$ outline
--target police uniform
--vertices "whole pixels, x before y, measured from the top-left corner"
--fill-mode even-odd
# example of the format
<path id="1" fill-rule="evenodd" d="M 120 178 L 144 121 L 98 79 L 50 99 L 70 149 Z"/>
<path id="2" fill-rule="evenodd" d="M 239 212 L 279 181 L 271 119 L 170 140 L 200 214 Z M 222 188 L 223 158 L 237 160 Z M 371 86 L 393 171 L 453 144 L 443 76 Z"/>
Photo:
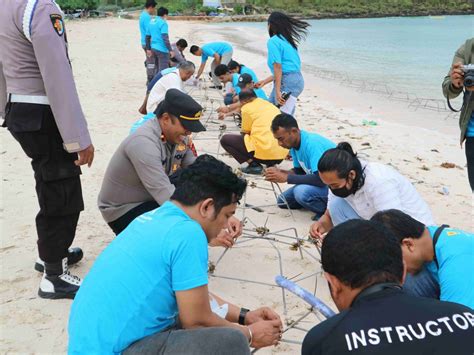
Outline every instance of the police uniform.
<path id="1" fill-rule="evenodd" d="M 92 144 L 84 115 L 81 108 L 68 55 L 66 35 L 62 11 L 53 0 L 3 0 L 0 15 L 0 82 L 4 81 L 5 85 L 0 85 L 0 105 L 5 119 L 4 124 L 19 143 L 26 154 L 32 161 L 40 210 L 36 218 L 39 256 L 46 264 L 50 264 L 50 275 L 55 274 L 68 273 L 64 261 L 74 237 L 80 212 L 84 207 L 80 179 L 81 170 L 73 163 L 78 157 L 77 152 L 84 150 Z M 41 297 L 60 298 L 59 293 L 55 291 L 55 286 L 42 281 L 40 292 Z M 66 281 L 78 286 L 80 281 L 66 277 Z M 46 291 L 41 294 L 42 286 Z"/>
<path id="2" fill-rule="evenodd" d="M 148 120 L 132 134 L 127 137 L 120 145 L 112 157 L 105 173 L 98 199 L 98 206 L 104 219 L 117 235 L 136 217 L 161 205 L 168 200 L 176 189 L 170 180 L 180 169 L 188 166 L 194 162 L 195 157 L 189 145 L 188 138 L 178 144 L 167 142 L 162 132 L 158 118 Z M 176 89 L 169 89 L 154 114 L 160 118 L 163 113 L 167 113 L 179 119 L 185 129 L 191 132 L 198 132 L 205 129 L 200 122 L 202 107 L 188 95 Z"/>
<path id="3" fill-rule="evenodd" d="M 459 304 L 414 296 L 405 293 L 400 286 L 390 283 L 385 283 L 372 286 L 362 291 L 355 299 L 350 308 L 321 323 L 308 332 L 304 340 L 302 350 L 302 355 L 332 354 L 336 355 L 353 354 L 413 355 L 424 354 L 440 354 L 472 355 L 474 351 L 474 310 Z"/>

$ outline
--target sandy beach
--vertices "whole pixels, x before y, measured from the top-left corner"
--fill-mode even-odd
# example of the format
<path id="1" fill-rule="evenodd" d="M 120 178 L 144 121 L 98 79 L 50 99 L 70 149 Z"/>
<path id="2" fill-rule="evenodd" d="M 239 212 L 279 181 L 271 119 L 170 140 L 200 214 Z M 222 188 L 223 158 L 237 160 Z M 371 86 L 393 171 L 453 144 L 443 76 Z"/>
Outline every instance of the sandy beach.
<path id="1" fill-rule="evenodd" d="M 415 110 L 405 102 L 390 100 L 383 96 L 354 89 L 339 81 L 320 78 L 304 66 L 305 90 L 299 99 L 296 117 L 303 129 L 320 133 L 336 142 L 349 141 L 364 159 L 392 165 L 411 180 L 431 208 L 437 223 L 473 231 L 473 201 L 467 178 L 464 151 L 460 148 L 458 122 L 446 113 L 422 109 Z M 112 154 L 128 132 L 133 122 L 141 117 L 137 110 L 143 101 L 145 74 L 137 21 L 113 18 L 99 20 L 76 21 L 67 23 L 70 54 L 78 90 L 96 151 L 95 161 L 91 168 L 83 168 L 82 183 L 86 209 L 81 215 L 74 244 L 83 248 L 86 257 L 71 270 L 83 278 L 96 258 L 115 236 L 100 216 L 96 202 L 103 175 Z M 31 166 L 20 146 L 4 128 L 0 133 L 1 204 L 0 217 L 1 230 L 0 353 L 64 353 L 67 349 L 67 326 L 71 300 L 50 301 L 41 299 L 36 295 L 41 276 L 32 269 L 37 256 L 34 218 L 38 209 Z M 210 289 L 228 300 L 251 309 L 263 305 L 272 306 L 283 315 L 282 289 L 271 285 L 280 271 L 278 252 L 281 256 L 284 277 L 304 278 L 320 271 L 317 250 L 305 242 L 303 257 L 289 245 L 277 241 L 247 240 L 226 253 L 215 268 L 214 275 L 257 281 L 268 285 L 244 282 L 218 277 L 210 277 Z M 266 62 L 266 37 L 258 37 L 243 29 L 189 22 L 169 21 L 171 40 L 186 38 L 190 45 L 209 41 L 226 40 L 234 44 L 234 58 L 252 68 L 261 79 L 269 74 Z M 263 212 L 246 210 L 248 235 L 258 235 L 252 228 L 266 225 L 270 233 L 294 227 L 300 238 L 306 239 L 312 216 L 309 212 L 294 211 L 294 219 L 286 210 L 270 207 Z M 298 354 L 301 346 L 293 343 L 303 340 L 304 332 L 320 321 L 313 313 L 297 326 L 284 334 L 285 341 L 275 348 L 261 349 L 257 354 Z M 274 199 L 270 184 L 257 179 L 254 187 L 248 187 L 247 202 L 253 204 L 272 204 Z M 308 311 L 307 305 L 295 296 L 286 293 L 287 313 L 284 320 L 290 324 Z M 310 277 L 298 283 L 312 291 L 317 285 L 317 295 L 334 309 L 323 276 Z M 198 152 L 217 152 L 217 139 L 202 139 L 199 135 L 195 140 Z M 218 106 L 218 92 L 207 94 L 215 100 L 206 100 L 206 115 Z M 210 248 L 210 259 L 215 265 L 223 253 L 223 248 Z M 224 161 L 236 168 L 238 163 L 224 156 Z M 274 238 L 281 240 L 295 232 L 291 231 Z M 218 124 L 215 132 L 208 132 L 206 137 L 218 136 Z M 197 58 L 187 52 L 187 58 L 198 64 Z M 446 162 L 455 164 L 453 168 L 441 167 Z M 374 121 L 376 125 L 364 125 L 363 120 Z M 196 89 L 192 93 L 202 98 L 203 93 Z M 231 129 L 233 121 L 223 122 Z"/>

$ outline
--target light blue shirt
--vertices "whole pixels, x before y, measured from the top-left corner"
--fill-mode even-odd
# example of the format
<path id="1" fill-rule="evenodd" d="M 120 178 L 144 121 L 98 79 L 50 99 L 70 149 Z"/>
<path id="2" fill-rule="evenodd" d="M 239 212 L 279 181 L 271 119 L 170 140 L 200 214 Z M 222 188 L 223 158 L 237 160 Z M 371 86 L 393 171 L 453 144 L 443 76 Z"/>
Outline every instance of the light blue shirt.
<path id="1" fill-rule="evenodd" d="M 445 228 L 442 232 L 437 241 L 435 248 L 435 252 L 439 267 L 439 270 L 434 261 L 427 264 L 426 268 L 439 283 L 441 292 L 440 299 L 444 301 L 459 303 L 474 309 L 474 234 L 460 230 L 451 228 Z M 428 229 L 433 239 L 437 227 L 431 225 Z"/>
<path id="2" fill-rule="evenodd" d="M 336 144 L 321 135 L 314 133 L 310 133 L 300 129 L 301 139 L 299 149 L 292 148 L 290 151 L 293 161 L 294 168 L 302 168 L 306 174 L 311 174 L 318 171 L 318 163 L 322 155 L 329 149 L 335 148 Z"/>
<path id="3" fill-rule="evenodd" d="M 467 138 L 468 137 L 474 137 L 474 112 L 473 112 L 469 121 L 466 133 Z"/>
<path id="4" fill-rule="evenodd" d="M 216 52 L 219 56 L 221 56 L 226 53 L 233 51 L 232 47 L 229 43 L 225 42 L 212 42 L 207 44 L 206 44 L 201 47 L 202 52 L 202 56 L 201 58 L 202 62 L 206 62 L 208 58 L 209 57 L 213 57 Z"/>
<path id="5" fill-rule="evenodd" d="M 147 114 L 135 122 L 132 126 L 130 130 L 129 134 L 132 134 L 133 133 L 147 121 L 156 117 L 154 113 L 149 113 Z"/>
<path id="6" fill-rule="evenodd" d="M 235 73 L 232 76 L 232 84 L 235 91 L 237 95 L 240 94 L 241 90 L 241 89 L 238 85 L 238 80 L 240 76 L 239 74 Z M 253 89 L 257 97 L 265 100 L 268 101 L 268 98 L 264 91 L 261 88 L 257 89 L 253 88 L 255 89 Z M 253 79 L 254 83 L 256 82 L 255 79 Z"/>
<path id="7" fill-rule="evenodd" d="M 253 79 L 254 83 L 257 83 L 258 81 L 258 79 L 254 71 L 246 66 L 241 66 L 240 74 L 248 74 L 252 77 L 252 81 Z"/>
<path id="8" fill-rule="evenodd" d="M 165 20 L 158 16 L 153 19 L 149 23 L 147 35 L 151 35 L 151 48 L 158 51 L 165 53 L 169 53 L 169 50 L 166 45 L 162 37 L 163 34 L 168 34 L 168 24 Z"/>
<path id="9" fill-rule="evenodd" d="M 297 50 L 283 37 L 277 35 L 273 35 L 267 42 L 268 56 L 267 63 L 270 70 L 274 75 L 274 71 L 273 64 L 276 63 L 281 64 L 282 68 L 282 71 L 285 75 L 286 73 L 299 72 L 301 69 L 301 61 Z"/>
<path id="10" fill-rule="evenodd" d="M 139 18 L 139 25 L 141 37 L 141 45 L 144 46 L 146 45 L 146 41 L 145 39 L 147 32 L 148 27 L 152 17 L 147 11 L 143 10 Z"/>
<path id="11" fill-rule="evenodd" d="M 196 288 L 208 284 L 208 249 L 206 236 L 200 225 L 175 204 L 169 201 L 159 208 L 146 213 L 136 218 L 123 232 L 119 234 L 97 259 L 82 284 L 72 304 L 69 322 L 69 354 L 115 354 L 123 351 L 135 341 L 161 331 L 175 323 L 178 312 L 176 292 Z"/>

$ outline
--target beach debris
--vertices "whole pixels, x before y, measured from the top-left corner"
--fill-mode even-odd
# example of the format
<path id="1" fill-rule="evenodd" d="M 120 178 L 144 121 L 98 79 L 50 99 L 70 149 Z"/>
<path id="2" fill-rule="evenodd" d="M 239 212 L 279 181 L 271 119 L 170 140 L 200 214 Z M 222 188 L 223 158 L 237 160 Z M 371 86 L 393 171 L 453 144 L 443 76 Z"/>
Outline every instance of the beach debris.
<path id="1" fill-rule="evenodd" d="M 371 147 L 370 146 L 372 145 L 368 142 L 365 142 L 360 145 L 365 146 Z"/>
<path id="2" fill-rule="evenodd" d="M 338 131 L 339 130 L 345 129 L 345 127 L 341 126 L 337 127 Z"/>
<path id="3" fill-rule="evenodd" d="M 443 186 L 438 192 L 439 194 L 447 196 L 450 194 L 449 188 L 445 186 Z"/>
<path id="4" fill-rule="evenodd" d="M 292 244 L 289 248 L 289 249 L 293 251 L 297 251 L 299 247 L 303 246 L 304 244 L 304 240 L 301 240 L 297 241 L 293 243 Z"/>
<path id="5" fill-rule="evenodd" d="M 376 122 L 372 120 L 365 120 L 365 118 L 362 122 L 363 126 L 376 126 L 378 125 L 377 122 Z"/>
<path id="6" fill-rule="evenodd" d="M 430 171 L 430 168 L 425 165 L 424 164 L 421 168 L 421 169 L 426 171 Z"/>
<path id="7" fill-rule="evenodd" d="M 440 166 L 447 169 L 451 169 L 456 167 L 456 164 L 448 162 L 443 162 Z"/>
<path id="8" fill-rule="evenodd" d="M 261 226 L 263 227 L 256 227 L 255 230 L 256 231 L 258 235 L 263 236 L 264 236 L 268 233 L 269 233 L 270 229 L 265 226 Z"/>
<path id="9" fill-rule="evenodd" d="M 250 182 L 249 187 L 254 188 L 258 187 L 257 186 L 257 185 L 255 181 L 251 181 L 253 182 Z"/>
<path id="10" fill-rule="evenodd" d="M 435 152 L 438 153 L 440 152 L 436 149 L 431 149 L 431 152 Z"/>
<path id="11" fill-rule="evenodd" d="M 208 264 L 208 272 L 212 274 L 213 274 L 216 268 L 216 265 L 211 261 L 209 261 Z"/>
<path id="12" fill-rule="evenodd" d="M 423 160 L 423 159 L 417 156 L 415 157 L 418 161 L 422 162 Z"/>

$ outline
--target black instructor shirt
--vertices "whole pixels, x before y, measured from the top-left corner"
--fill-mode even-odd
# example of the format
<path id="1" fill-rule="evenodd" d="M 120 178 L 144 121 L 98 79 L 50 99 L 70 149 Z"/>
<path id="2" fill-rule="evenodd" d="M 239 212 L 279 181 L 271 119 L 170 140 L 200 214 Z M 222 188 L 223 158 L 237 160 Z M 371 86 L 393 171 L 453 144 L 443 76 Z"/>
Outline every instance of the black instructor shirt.
<path id="1" fill-rule="evenodd" d="M 303 340 L 302 355 L 328 355 L 361 354 L 406 355 L 410 354 L 469 355 L 474 355 L 474 310 L 460 304 L 413 296 L 405 293 L 394 284 L 380 284 L 370 287 L 363 291 L 357 297 L 350 308 L 312 328 Z"/>

